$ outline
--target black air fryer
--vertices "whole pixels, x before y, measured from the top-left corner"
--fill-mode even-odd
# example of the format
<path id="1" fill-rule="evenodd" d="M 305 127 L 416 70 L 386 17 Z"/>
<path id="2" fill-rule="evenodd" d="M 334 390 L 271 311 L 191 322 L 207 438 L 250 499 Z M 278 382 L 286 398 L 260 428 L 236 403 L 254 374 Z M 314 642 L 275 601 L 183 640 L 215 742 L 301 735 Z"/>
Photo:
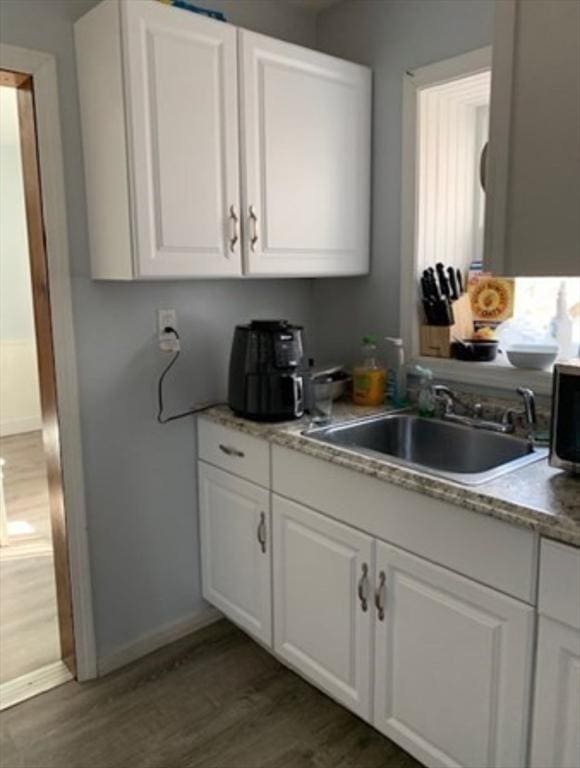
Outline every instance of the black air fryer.
<path id="1" fill-rule="evenodd" d="M 304 414 L 304 356 L 302 327 L 290 325 L 286 320 L 253 320 L 247 325 L 240 325 L 235 328 L 230 360 L 229 377 L 229 406 L 239 416 L 258 421 L 281 421 L 299 418 Z"/>

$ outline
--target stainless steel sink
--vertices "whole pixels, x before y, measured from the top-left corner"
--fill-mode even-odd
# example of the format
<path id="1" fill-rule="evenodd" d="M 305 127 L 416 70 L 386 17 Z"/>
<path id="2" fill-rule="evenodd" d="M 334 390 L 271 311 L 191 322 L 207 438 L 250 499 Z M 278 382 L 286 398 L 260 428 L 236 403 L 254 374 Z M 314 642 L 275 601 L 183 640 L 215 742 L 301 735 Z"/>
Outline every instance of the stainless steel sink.
<path id="1" fill-rule="evenodd" d="M 509 435 L 500 434 L 440 420 L 423 418 L 410 413 L 391 413 L 354 421 L 306 430 L 304 434 L 311 438 L 360 453 L 369 455 L 468 485 L 477 485 L 544 458 L 547 454 L 547 449 L 534 447 L 529 441 Z"/>

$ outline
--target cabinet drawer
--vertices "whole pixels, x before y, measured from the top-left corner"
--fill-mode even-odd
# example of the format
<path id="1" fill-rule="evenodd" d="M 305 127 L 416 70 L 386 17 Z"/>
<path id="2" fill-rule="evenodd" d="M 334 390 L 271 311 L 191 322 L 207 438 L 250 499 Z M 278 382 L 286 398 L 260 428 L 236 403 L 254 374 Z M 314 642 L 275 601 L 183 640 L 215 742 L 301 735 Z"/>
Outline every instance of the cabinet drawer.
<path id="1" fill-rule="evenodd" d="M 542 539 L 540 557 L 539 613 L 554 619 L 575 628 L 580 630 L 580 550 L 558 542 Z"/>
<path id="2" fill-rule="evenodd" d="M 198 421 L 198 443 L 199 457 L 207 462 L 262 486 L 268 488 L 270 483 L 270 448 L 267 442 L 241 432 L 224 427 L 201 417 Z"/>
<path id="3" fill-rule="evenodd" d="M 286 448 L 272 446 L 272 488 L 274 492 L 297 501 L 377 537 L 529 603 L 535 603 L 537 551 L 537 535 L 530 531 L 400 487 Z"/>

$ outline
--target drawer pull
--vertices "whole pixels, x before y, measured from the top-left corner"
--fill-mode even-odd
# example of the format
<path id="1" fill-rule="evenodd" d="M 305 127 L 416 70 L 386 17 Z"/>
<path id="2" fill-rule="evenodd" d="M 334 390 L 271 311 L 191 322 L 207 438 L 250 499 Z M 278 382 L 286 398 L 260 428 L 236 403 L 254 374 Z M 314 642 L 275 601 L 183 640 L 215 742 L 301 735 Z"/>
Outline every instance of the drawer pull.
<path id="1" fill-rule="evenodd" d="M 368 565 L 363 562 L 362 569 L 362 574 L 360 579 L 359 579 L 357 592 L 361 605 L 362 611 L 365 612 L 368 610 L 369 582 L 368 575 Z"/>
<path id="2" fill-rule="evenodd" d="M 378 619 L 383 622 L 385 615 L 385 610 L 386 584 L 385 586 L 386 578 L 385 571 L 381 571 L 379 575 L 379 585 L 375 592 L 375 604 L 378 614 Z"/>
<path id="3" fill-rule="evenodd" d="M 262 553 L 266 553 L 266 540 L 267 542 L 266 534 L 266 530 L 265 513 L 261 511 L 260 516 L 260 521 L 257 530 L 257 538 L 261 548 Z"/>
<path id="4" fill-rule="evenodd" d="M 235 457 L 242 458 L 246 455 L 241 451 L 233 447 L 222 444 L 219 444 L 219 449 L 225 454 L 231 457 Z"/>

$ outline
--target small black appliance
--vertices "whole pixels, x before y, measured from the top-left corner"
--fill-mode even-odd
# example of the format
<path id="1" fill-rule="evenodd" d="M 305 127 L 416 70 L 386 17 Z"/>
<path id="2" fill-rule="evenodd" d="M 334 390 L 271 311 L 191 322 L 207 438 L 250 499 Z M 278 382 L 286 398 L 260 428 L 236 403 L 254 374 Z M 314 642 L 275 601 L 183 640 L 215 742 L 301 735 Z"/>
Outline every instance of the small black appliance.
<path id="1" fill-rule="evenodd" d="M 567 363 L 558 364 L 554 365 L 553 380 L 551 430 L 550 465 L 580 475 L 580 363 L 571 361 Z"/>
<path id="2" fill-rule="evenodd" d="M 230 359 L 228 400 L 231 408 L 238 416 L 258 421 L 280 421 L 300 418 L 304 412 L 305 363 L 303 330 L 302 326 L 294 326 L 284 320 L 253 320 L 248 324 L 235 327 Z"/>

